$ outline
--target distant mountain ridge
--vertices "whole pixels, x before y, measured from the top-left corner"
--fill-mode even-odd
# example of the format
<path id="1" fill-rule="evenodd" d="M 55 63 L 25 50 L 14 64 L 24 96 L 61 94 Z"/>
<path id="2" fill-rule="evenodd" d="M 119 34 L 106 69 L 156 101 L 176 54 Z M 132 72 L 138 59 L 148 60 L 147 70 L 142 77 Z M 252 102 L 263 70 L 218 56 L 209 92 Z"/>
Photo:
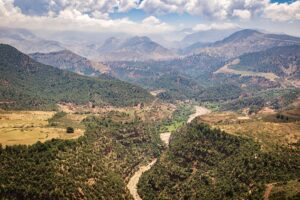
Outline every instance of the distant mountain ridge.
<path id="1" fill-rule="evenodd" d="M 230 35 L 239 30 L 238 28 L 233 28 L 235 29 L 216 30 L 196 31 L 198 32 L 191 33 L 185 36 L 180 42 L 184 48 L 185 48 L 196 43 L 212 43 L 220 40 Z"/>
<path id="2" fill-rule="evenodd" d="M 65 49 L 62 44 L 56 41 L 49 40 L 43 39 L 37 36 L 31 32 L 25 29 L 20 29 L 6 28 L 0 27 L 0 43 L 2 43 L 10 45 L 25 53 L 37 53 L 35 52 L 46 53 L 56 51 L 66 50 Z"/>
<path id="3" fill-rule="evenodd" d="M 149 102 L 153 97 L 145 90 L 139 87 L 118 80 L 113 78 L 94 78 L 83 76 L 70 72 L 62 70 L 46 65 L 37 62 L 32 59 L 11 46 L 0 44 L 0 51 L 0 107 L 6 109 L 54 109 L 59 102 L 68 102 L 76 104 L 86 104 L 91 103 L 94 105 L 103 105 L 126 106 L 134 105 L 140 102 Z"/>
<path id="4" fill-rule="evenodd" d="M 64 50 L 62 51 L 46 53 L 38 53 L 30 54 L 29 56 L 35 60 L 39 62 L 44 64 L 49 65 L 56 67 L 60 69 L 71 71 L 80 74 L 90 76 L 96 76 L 102 73 L 107 73 L 109 72 L 109 68 L 103 64 L 99 62 L 97 62 L 91 61 L 68 50 Z"/>
<path id="5" fill-rule="evenodd" d="M 131 61 L 140 60 L 138 61 L 145 60 L 160 60 L 173 58 L 176 54 L 168 49 L 153 41 L 148 37 L 144 36 L 140 37 L 141 36 L 135 36 L 125 40 L 121 40 L 117 38 L 113 37 L 107 39 L 104 43 L 99 49 L 100 57 L 99 55 L 100 60 L 109 61 Z"/>
<path id="6" fill-rule="evenodd" d="M 292 36 L 287 35 L 269 34 L 262 33 L 258 31 L 249 29 L 245 29 L 234 33 L 228 37 L 224 38 L 224 39 L 211 44 L 204 47 L 195 48 L 189 53 L 196 54 L 201 53 L 205 53 L 212 56 L 226 57 L 228 59 L 240 56 L 246 53 L 256 52 L 266 50 L 273 47 L 279 46 L 300 45 L 300 38 Z"/>

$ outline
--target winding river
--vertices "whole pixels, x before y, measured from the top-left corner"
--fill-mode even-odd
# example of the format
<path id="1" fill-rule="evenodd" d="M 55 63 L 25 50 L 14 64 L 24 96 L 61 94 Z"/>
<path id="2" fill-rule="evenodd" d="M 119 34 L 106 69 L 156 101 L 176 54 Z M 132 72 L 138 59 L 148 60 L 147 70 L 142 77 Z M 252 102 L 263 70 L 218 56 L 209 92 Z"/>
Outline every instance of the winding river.
<path id="1" fill-rule="evenodd" d="M 143 173 L 151 169 L 152 166 L 156 163 L 157 159 L 158 158 L 155 158 L 148 164 L 140 167 L 134 174 L 130 179 L 127 185 L 127 187 L 129 190 L 134 200 L 142 200 L 142 199 L 139 195 L 137 189 L 137 187 L 139 180 Z M 189 123 L 194 119 L 199 116 L 203 115 L 208 114 L 211 112 L 210 110 L 204 107 L 199 106 L 195 106 L 196 112 L 190 115 L 187 121 L 187 123 Z M 167 133 L 161 133 L 160 136 L 161 139 L 168 147 L 171 134 L 170 132 L 165 132 Z"/>

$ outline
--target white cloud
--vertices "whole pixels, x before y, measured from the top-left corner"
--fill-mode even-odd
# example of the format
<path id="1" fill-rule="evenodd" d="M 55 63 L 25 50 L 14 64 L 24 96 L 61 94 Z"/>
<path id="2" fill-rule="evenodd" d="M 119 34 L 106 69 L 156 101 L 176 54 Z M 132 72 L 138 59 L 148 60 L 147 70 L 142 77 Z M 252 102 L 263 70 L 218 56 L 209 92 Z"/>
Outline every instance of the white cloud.
<path id="1" fill-rule="evenodd" d="M 133 8 L 137 7 L 137 4 L 135 0 L 37 0 L 14 0 L 14 5 L 20 8 L 24 14 L 35 15 L 46 15 L 50 12 L 52 13 L 59 14 L 61 10 L 70 9 L 74 9 L 79 11 L 79 12 L 93 16 L 96 12 L 98 17 L 102 15 L 106 16 L 108 13 L 115 12 L 125 12 Z"/>
<path id="2" fill-rule="evenodd" d="M 238 28 L 240 27 L 236 24 L 232 23 L 214 23 L 210 24 L 198 24 L 195 26 L 194 26 L 193 30 L 196 31 L 201 31 L 216 30 L 220 30 L 233 29 Z"/>
<path id="3" fill-rule="evenodd" d="M 235 16 L 241 19 L 250 19 L 251 17 L 251 12 L 247 10 L 245 10 L 235 9 L 233 12 L 233 16 Z"/>
<path id="4" fill-rule="evenodd" d="M 276 3 L 271 4 L 266 7 L 264 14 L 265 17 L 271 19 L 275 21 L 287 21 L 300 20 L 300 1 L 296 1 L 290 4 L 286 3 L 284 3 L 280 4 Z"/>
<path id="5" fill-rule="evenodd" d="M 19 13 L 21 11 L 18 8 L 14 7 L 13 2 L 15 1 L 11 0 L 0 0 L 0 17 L 9 17 L 10 15 L 14 15 Z"/>
<path id="6" fill-rule="evenodd" d="M 300 0 L 298 0 L 292 3 L 273 3 L 269 0 L 144 0 L 139 7 L 149 13 L 155 14 L 178 13 L 188 13 L 194 15 L 201 16 L 208 19 L 213 19 L 224 20 L 233 18 L 248 19 L 252 17 L 263 17 L 281 21 L 298 20 L 300 19 L 299 15 L 300 11 Z"/>
<path id="7" fill-rule="evenodd" d="M 183 10 L 181 9 L 184 3 L 184 1 L 180 0 L 144 0 L 139 6 L 139 8 L 144 10 L 149 13 L 157 14 L 174 13 L 178 12 L 182 12 Z"/>
<path id="8" fill-rule="evenodd" d="M 143 20 L 144 25 L 145 24 L 160 24 L 161 23 L 159 19 L 154 16 L 150 16 L 146 18 Z"/>
<path id="9" fill-rule="evenodd" d="M 139 7 L 150 13 L 159 14 L 172 13 L 176 12 L 177 13 L 188 13 L 194 15 L 202 16 L 206 18 L 213 19 L 222 19 L 220 20 L 228 19 L 234 17 L 239 17 L 243 19 L 251 17 L 251 13 L 256 14 L 260 13 L 263 9 L 269 2 L 269 0 L 144 0 Z"/>
<path id="10" fill-rule="evenodd" d="M 173 27 L 167 24 L 160 21 L 153 16 L 147 18 L 140 23 L 131 21 L 127 18 L 115 19 L 116 20 L 109 19 L 107 15 L 103 14 L 104 13 L 94 11 L 91 15 L 84 13 L 81 9 L 68 6 L 57 14 L 51 14 L 44 16 L 36 16 L 26 15 L 21 12 L 21 10 L 14 6 L 12 0 L 0 0 L 0 26 L 13 27 L 33 29 L 42 30 L 51 30 L 58 31 L 63 30 L 65 31 L 69 30 L 74 31 L 85 31 L 108 32 L 123 32 L 133 34 L 151 34 L 167 32 L 173 30 Z M 63 0 L 62 3 L 66 3 Z"/>

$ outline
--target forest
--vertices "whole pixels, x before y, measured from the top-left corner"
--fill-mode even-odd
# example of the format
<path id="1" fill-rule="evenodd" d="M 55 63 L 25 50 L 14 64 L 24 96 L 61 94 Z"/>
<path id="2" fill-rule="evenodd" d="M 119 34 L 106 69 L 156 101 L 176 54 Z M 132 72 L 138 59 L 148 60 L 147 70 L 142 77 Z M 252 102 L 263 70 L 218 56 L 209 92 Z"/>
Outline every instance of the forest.
<path id="1" fill-rule="evenodd" d="M 43 143 L 39 142 L 31 146 L 21 146 L 23 145 L 0 147 L 0 198 L 19 199 L 78 199 L 82 198 L 95 199 L 131 199 L 124 181 L 141 162 L 146 162 L 151 159 L 158 156 L 164 147 L 159 138 L 157 126 L 143 122 L 138 119 L 133 119 L 124 113 L 116 112 L 110 112 L 100 117 L 91 116 L 82 121 L 86 128 L 85 135 L 76 140 L 58 140 L 54 139 Z M 54 123 L 59 120 L 63 113 L 57 113 L 48 123 Z"/>
<path id="2" fill-rule="evenodd" d="M 195 121 L 183 127 L 177 131 L 172 135 L 169 148 L 165 154 L 161 156 L 156 165 L 150 170 L 143 175 L 139 183 L 139 192 L 143 199 L 223 199 L 261 199 L 265 190 L 265 184 L 269 183 L 280 182 L 285 185 L 289 180 L 299 180 L 300 153 L 299 148 L 299 143 L 294 144 L 294 148 L 284 148 L 278 146 L 276 150 L 272 152 L 263 152 L 259 144 L 250 139 L 237 136 L 230 135 L 218 129 L 213 129 L 207 125 Z M 287 197 L 285 193 L 279 193 L 280 197 Z M 294 199 L 299 198 L 299 194 L 297 194 L 291 198 Z M 276 194 L 273 194 L 273 198 L 276 199 Z"/>

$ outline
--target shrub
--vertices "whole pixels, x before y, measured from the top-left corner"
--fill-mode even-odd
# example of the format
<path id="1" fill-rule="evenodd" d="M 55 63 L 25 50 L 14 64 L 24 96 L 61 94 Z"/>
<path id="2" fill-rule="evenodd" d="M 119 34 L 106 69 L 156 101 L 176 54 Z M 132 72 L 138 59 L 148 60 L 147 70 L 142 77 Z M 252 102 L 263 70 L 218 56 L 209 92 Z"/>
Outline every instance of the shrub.
<path id="1" fill-rule="evenodd" d="M 74 128 L 70 127 L 67 127 L 66 132 L 69 133 L 74 133 Z"/>

